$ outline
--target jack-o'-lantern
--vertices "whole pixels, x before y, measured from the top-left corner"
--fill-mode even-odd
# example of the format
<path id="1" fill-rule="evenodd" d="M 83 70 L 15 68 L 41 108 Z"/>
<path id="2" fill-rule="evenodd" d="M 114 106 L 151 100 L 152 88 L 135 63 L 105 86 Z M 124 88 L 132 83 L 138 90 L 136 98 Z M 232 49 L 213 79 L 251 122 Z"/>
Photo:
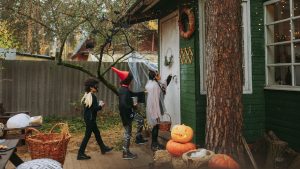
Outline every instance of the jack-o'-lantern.
<path id="1" fill-rule="evenodd" d="M 193 129 L 190 127 L 183 124 L 181 125 L 176 125 L 172 128 L 171 132 L 171 136 L 172 140 L 180 143 L 186 143 L 191 141 L 193 137 Z"/>
<path id="2" fill-rule="evenodd" d="M 209 161 L 208 165 L 210 169 L 221 169 L 219 168 L 226 169 L 240 169 L 239 164 L 229 156 L 225 154 L 217 154 L 213 156 Z"/>
<path id="3" fill-rule="evenodd" d="M 195 144 L 191 143 L 179 143 L 172 140 L 169 140 L 167 143 L 166 148 L 169 153 L 174 156 L 180 156 L 184 153 L 188 151 L 196 149 L 196 148 Z"/>

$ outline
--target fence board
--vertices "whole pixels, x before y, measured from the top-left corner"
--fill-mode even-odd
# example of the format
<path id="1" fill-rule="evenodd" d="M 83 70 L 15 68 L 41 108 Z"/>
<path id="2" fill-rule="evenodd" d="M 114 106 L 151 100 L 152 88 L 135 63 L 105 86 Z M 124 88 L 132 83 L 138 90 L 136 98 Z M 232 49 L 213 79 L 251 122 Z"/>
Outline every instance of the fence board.
<path id="1" fill-rule="evenodd" d="M 6 111 L 12 111 L 27 110 L 31 111 L 33 115 L 54 116 L 77 116 L 82 112 L 77 108 L 81 108 L 80 100 L 84 92 L 84 82 L 89 76 L 77 70 L 58 65 L 53 61 L 29 61 L 5 60 L 0 63 L 4 68 L 0 73 L 0 102 L 3 102 Z M 106 107 L 116 112 L 118 105 L 118 97 L 101 83 L 99 85 L 99 92 L 97 93 L 97 97 L 106 102 Z M 94 73 L 97 68 L 97 63 L 93 62 L 72 62 L 83 66 Z M 119 87 L 119 79 L 113 71 L 109 71 L 105 76 L 110 82 Z M 122 70 L 128 70 L 129 68 L 127 63 L 121 63 L 116 65 L 116 67 Z M 107 67 L 112 63 L 104 63 L 104 64 L 102 69 Z M 139 70 L 142 66 L 138 66 Z"/>

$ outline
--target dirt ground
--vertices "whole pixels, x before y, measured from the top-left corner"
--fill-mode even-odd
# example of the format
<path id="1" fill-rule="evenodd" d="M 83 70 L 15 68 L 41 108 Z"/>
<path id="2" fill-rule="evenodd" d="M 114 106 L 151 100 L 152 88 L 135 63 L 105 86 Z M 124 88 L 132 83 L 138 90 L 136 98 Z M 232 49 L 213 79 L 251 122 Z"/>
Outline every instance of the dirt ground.
<path id="1" fill-rule="evenodd" d="M 123 128 L 120 124 L 120 126 L 115 126 L 112 130 L 100 131 L 103 140 L 106 145 L 114 148 L 113 151 L 121 151 L 122 147 L 123 139 Z M 82 140 L 84 135 L 84 133 L 71 133 L 71 137 L 70 142 L 69 142 L 67 151 L 73 153 L 77 153 Z M 98 152 L 101 150 L 100 149 L 93 134 L 92 135 L 87 146 L 86 151 L 87 155 L 88 154 L 92 152 Z M 24 145 L 18 147 L 17 152 L 20 157 L 26 159 L 26 158 L 30 158 L 26 145 Z M 135 146 L 135 143 L 130 145 Z M 130 140 L 133 142 L 134 140 L 135 139 Z M 133 137 L 134 135 L 136 133 L 133 133 Z"/>

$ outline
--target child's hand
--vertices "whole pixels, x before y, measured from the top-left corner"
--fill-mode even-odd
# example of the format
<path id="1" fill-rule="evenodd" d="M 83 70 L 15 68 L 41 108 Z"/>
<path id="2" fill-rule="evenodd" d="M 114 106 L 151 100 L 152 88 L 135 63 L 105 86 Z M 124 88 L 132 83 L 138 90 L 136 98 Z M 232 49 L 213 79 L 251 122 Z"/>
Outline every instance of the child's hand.
<path id="1" fill-rule="evenodd" d="M 160 123 L 160 118 L 158 118 L 156 119 L 157 123 Z"/>
<path id="2" fill-rule="evenodd" d="M 101 99 L 99 102 L 99 106 L 104 107 L 105 105 L 105 104 Z"/>

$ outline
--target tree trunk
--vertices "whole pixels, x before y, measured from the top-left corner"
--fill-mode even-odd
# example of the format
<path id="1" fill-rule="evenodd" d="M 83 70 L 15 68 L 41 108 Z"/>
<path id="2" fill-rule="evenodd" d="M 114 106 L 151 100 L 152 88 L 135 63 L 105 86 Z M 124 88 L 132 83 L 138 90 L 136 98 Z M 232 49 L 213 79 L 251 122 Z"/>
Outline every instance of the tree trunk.
<path id="1" fill-rule="evenodd" d="M 27 44 L 27 51 L 31 53 L 33 53 L 32 42 L 33 44 L 33 26 L 34 22 L 32 20 L 28 20 L 27 23 L 27 42 L 26 40 Z M 29 3 L 28 14 L 30 16 L 32 16 L 32 9 L 33 3 L 32 5 L 32 0 L 31 0 L 27 3 Z"/>
<path id="2" fill-rule="evenodd" d="M 206 25 L 206 55 L 207 79 L 206 83 L 207 87 L 207 106 L 206 139 L 206 148 L 217 153 L 223 153 L 239 157 L 244 151 L 241 140 L 243 119 L 242 114 L 242 66 L 241 30 L 241 0 L 208 0 L 205 5 Z"/>

